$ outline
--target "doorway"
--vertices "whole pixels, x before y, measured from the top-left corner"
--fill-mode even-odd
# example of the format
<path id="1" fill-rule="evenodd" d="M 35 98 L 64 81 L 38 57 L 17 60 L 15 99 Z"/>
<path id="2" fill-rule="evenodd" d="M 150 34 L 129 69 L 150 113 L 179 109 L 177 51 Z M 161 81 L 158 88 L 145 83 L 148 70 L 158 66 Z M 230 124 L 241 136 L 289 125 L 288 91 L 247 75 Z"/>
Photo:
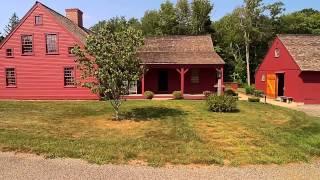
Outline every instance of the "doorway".
<path id="1" fill-rule="evenodd" d="M 277 74 L 277 95 L 278 97 L 283 96 L 284 96 L 285 86 L 285 81 L 284 77 L 285 78 L 283 73 L 279 73 L 281 74 Z"/>
<path id="2" fill-rule="evenodd" d="M 161 93 L 168 93 L 168 71 L 164 70 L 159 70 L 158 79 L 158 91 Z"/>

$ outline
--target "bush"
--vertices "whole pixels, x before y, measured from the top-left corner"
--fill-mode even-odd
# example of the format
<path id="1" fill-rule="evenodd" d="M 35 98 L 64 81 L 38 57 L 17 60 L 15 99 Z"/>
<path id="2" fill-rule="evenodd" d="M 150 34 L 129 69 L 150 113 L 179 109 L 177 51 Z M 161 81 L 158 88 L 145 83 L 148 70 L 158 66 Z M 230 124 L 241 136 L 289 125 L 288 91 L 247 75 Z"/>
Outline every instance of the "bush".
<path id="1" fill-rule="evenodd" d="M 249 99 L 248 97 L 248 102 L 260 102 L 260 98 L 256 97 L 250 97 Z"/>
<path id="2" fill-rule="evenodd" d="M 153 99 L 154 95 L 155 94 L 151 91 L 148 91 L 144 92 L 144 97 L 147 99 Z"/>
<path id="3" fill-rule="evenodd" d="M 183 99 L 183 95 L 182 95 L 181 91 L 174 91 L 173 94 L 174 99 L 178 100 L 179 99 Z"/>
<path id="4" fill-rule="evenodd" d="M 263 97 L 264 92 L 259 90 L 255 90 L 253 94 L 255 97 Z"/>
<path id="5" fill-rule="evenodd" d="M 231 89 L 227 89 L 224 93 L 225 95 L 230 96 L 238 96 L 238 95 L 235 91 Z"/>
<path id="6" fill-rule="evenodd" d="M 214 93 L 210 91 L 205 91 L 204 90 L 203 95 L 207 98 Z"/>
<path id="7" fill-rule="evenodd" d="M 255 90 L 255 88 L 251 86 L 246 86 L 245 89 L 245 93 L 248 95 L 253 95 L 253 94 Z"/>
<path id="8" fill-rule="evenodd" d="M 237 105 L 236 101 L 237 101 L 235 97 L 223 95 L 223 96 L 214 95 L 210 95 L 207 99 L 207 104 L 210 111 L 217 112 L 233 112 L 237 110 Z"/>

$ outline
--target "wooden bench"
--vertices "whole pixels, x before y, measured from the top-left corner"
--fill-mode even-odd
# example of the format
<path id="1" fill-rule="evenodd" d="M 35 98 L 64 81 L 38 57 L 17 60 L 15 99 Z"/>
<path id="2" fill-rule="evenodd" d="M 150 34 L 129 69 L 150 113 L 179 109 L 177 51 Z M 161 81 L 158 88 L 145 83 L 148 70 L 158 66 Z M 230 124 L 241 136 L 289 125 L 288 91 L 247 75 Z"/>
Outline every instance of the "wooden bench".
<path id="1" fill-rule="evenodd" d="M 283 96 L 281 96 L 279 97 L 281 102 L 292 103 L 293 102 L 293 98 L 291 97 Z"/>

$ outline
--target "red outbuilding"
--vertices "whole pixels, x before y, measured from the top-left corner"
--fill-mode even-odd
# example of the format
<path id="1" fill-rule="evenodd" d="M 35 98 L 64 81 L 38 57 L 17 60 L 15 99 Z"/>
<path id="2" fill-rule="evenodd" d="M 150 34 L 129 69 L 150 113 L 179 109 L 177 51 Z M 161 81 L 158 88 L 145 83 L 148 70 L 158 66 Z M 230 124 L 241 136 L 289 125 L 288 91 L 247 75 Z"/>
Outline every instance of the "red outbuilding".
<path id="1" fill-rule="evenodd" d="M 31 8 L 11 34 L 10 33 L 0 46 L 0 99 L 36 99 L 46 100 L 99 99 L 97 95 L 91 93 L 89 89 L 77 86 L 76 82 L 80 77 L 81 72 L 76 69 L 75 58 L 71 52 L 72 47 L 76 44 L 83 46 L 87 37 L 91 31 L 83 27 L 82 12 L 78 9 L 66 9 L 66 17 L 44 5 L 36 1 L 36 4 Z M 223 68 L 224 62 L 214 50 L 211 37 L 206 35 L 204 36 L 178 36 L 151 38 L 147 38 L 144 45 L 139 52 L 139 56 L 143 63 L 148 69 L 140 81 L 131 83 L 130 97 L 135 98 L 143 98 L 142 93 L 148 90 L 158 94 L 166 94 L 159 97 L 170 97 L 173 91 L 181 91 L 186 94 L 201 94 L 205 91 L 217 91 L 217 88 L 223 86 Z"/>
<path id="2" fill-rule="evenodd" d="M 269 98 L 285 97 L 293 98 L 294 102 L 299 102 L 307 104 L 320 104 L 320 36 L 312 35 L 278 35 L 274 41 L 270 49 L 262 63 L 256 71 L 255 80 L 256 88 L 265 92 Z"/>

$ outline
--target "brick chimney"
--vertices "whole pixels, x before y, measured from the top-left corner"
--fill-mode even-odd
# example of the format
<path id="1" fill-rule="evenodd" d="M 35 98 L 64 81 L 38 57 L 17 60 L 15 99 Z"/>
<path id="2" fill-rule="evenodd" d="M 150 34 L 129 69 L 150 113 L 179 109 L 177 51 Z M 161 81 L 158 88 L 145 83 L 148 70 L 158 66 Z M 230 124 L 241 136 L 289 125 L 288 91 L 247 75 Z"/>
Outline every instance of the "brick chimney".
<path id="1" fill-rule="evenodd" d="M 81 27 L 83 27 L 83 12 L 80 10 L 76 8 L 71 8 L 73 9 L 68 9 L 64 10 L 66 11 L 66 17 L 72 21 L 76 24 Z"/>

